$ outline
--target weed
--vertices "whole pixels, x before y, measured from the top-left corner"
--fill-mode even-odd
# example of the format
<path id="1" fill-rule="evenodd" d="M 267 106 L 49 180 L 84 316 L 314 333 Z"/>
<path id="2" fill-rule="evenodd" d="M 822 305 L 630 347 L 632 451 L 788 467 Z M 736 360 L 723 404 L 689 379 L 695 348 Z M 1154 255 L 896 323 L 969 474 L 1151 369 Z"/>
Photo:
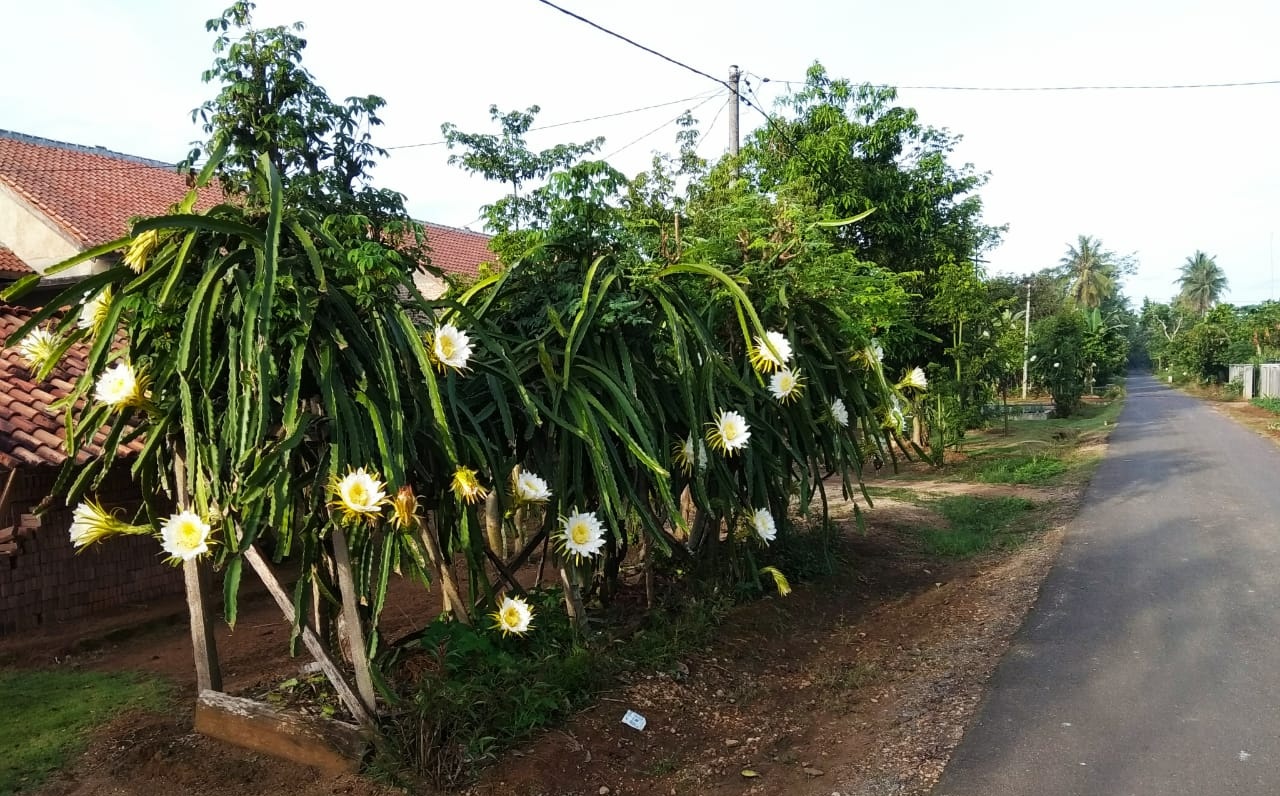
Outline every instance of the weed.
<path id="1" fill-rule="evenodd" d="M 1029 500 L 1014 497 L 982 498 L 970 496 L 958 496 L 939 499 L 933 505 L 950 524 L 950 528 L 945 530 L 929 528 L 921 531 L 926 548 L 935 555 L 952 558 L 966 558 L 988 550 L 1010 546 L 1022 536 L 1013 525 L 1035 505 Z"/>
<path id="2" fill-rule="evenodd" d="M 993 462 L 982 469 L 978 474 L 979 480 L 989 483 L 1022 484 L 1041 484 L 1049 481 L 1067 470 L 1067 465 L 1060 459 L 1046 455 L 1033 455 L 1003 459 Z"/>
<path id="3" fill-rule="evenodd" d="M 130 709 L 161 710 L 167 705 L 169 689 L 163 681 L 134 674 L 46 670 L 46 671 L 0 671 L 0 693 L 4 694 L 5 721 L 0 724 L 0 747 L 6 751 L 0 758 L 0 793 L 9 794 L 35 788 L 51 773 L 57 770 L 82 749 L 89 731 Z"/>
<path id="4" fill-rule="evenodd" d="M 475 768 L 539 728 L 558 722 L 593 699 L 598 691 L 637 670 L 677 671 L 680 657 L 709 643 L 731 604 L 726 597 L 691 599 L 652 613 L 627 637 L 596 634 L 587 645 L 575 638 L 556 591 L 530 592 L 538 632 L 525 637 L 501 637 L 491 631 L 479 630 L 451 621 L 438 621 L 416 636 L 412 656 L 399 649 L 402 679 L 408 681 L 401 710 L 386 731 L 392 747 L 374 765 L 374 771 L 390 779 L 425 778 L 441 786 L 453 786 L 465 780 Z M 407 762 L 407 771 L 396 760 Z"/>
<path id="5" fill-rule="evenodd" d="M 1272 397 L 1258 397 L 1251 399 L 1250 403 L 1271 413 L 1280 415 L 1280 398 Z"/>
<path id="6" fill-rule="evenodd" d="M 815 680 L 816 684 L 825 689 L 840 692 L 846 692 L 860 689 L 876 681 L 882 675 L 879 667 L 873 663 L 859 662 L 857 663 L 843 664 L 833 669 L 825 671 Z"/>
<path id="7" fill-rule="evenodd" d="M 665 776 L 672 773 L 678 769 L 680 765 L 680 760 L 678 756 L 674 754 L 668 754 L 652 762 L 644 769 L 644 773 L 651 777 L 657 778 Z"/>
<path id="8" fill-rule="evenodd" d="M 882 497 L 892 500 L 918 505 L 922 504 L 924 500 L 917 491 L 904 488 L 882 487 L 867 487 L 867 492 L 873 499 Z"/>

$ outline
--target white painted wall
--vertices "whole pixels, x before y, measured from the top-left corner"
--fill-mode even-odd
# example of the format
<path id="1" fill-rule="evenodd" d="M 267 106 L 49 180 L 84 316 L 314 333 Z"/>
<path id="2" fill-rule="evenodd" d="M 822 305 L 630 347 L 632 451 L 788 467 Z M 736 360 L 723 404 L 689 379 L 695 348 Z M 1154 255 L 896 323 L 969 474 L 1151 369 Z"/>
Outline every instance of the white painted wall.
<path id="1" fill-rule="evenodd" d="M 0 182 L 0 243 L 11 250 L 21 260 L 40 272 L 82 251 L 81 245 L 42 212 L 25 201 L 4 184 Z M 85 276 L 105 270 L 107 264 L 97 259 L 60 273 L 59 277 Z"/>

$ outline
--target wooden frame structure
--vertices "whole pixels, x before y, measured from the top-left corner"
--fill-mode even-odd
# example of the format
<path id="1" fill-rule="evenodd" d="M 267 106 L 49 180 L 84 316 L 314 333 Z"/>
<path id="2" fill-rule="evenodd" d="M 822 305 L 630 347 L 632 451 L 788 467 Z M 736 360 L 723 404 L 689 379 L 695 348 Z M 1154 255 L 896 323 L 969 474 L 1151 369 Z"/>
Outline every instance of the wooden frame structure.
<path id="1" fill-rule="evenodd" d="M 344 622 L 341 631 L 346 633 L 354 653 L 355 683 L 354 689 L 313 628 L 298 621 L 291 598 L 272 568 L 255 545 L 248 546 L 242 555 L 282 611 L 284 621 L 299 626 L 303 643 L 337 693 L 343 705 L 356 720 L 356 725 L 328 718 L 287 714 L 265 703 L 224 693 L 209 596 L 211 575 L 208 563 L 192 559 L 183 564 L 198 692 L 194 723 L 197 731 L 220 740 L 319 768 L 328 773 L 356 772 L 370 742 L 378 742 L 376 695 L 364 648 L 364 636 L 352 587 L 354 581 L 345 535 L 336 530 L 334 537 L 335 558 L 343 599 Z"/>

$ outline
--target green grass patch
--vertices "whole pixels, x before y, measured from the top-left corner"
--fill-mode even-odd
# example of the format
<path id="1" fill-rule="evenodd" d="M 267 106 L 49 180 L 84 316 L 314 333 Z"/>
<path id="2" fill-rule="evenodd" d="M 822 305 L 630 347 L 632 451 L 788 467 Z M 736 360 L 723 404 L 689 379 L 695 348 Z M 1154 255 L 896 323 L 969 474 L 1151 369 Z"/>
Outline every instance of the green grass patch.
<path id="1" fill-rule="evenodd" d="M 873 486 L 867 486 L 867 492 L 873 499 L 878 498 L 882 498 L 919 505 L 926 501 L 918 492 L 906 488 Z"/>
<path id="2" fill-rule="evenodd" d="M 985 498 L 969 496 L 958 496 L 938 499 L 931 505 L 951 524 L 948 529 L 925 528 L 921 533 L 926 547 L 932 554 L 949 558 L 966 558 L 988 550 L 1009 547 L 1017 543 L 1028 530 L 1022 521 L 1034 505 L 1032 501 L 1014 497 Z"/>
<path id="3" fill-rule="evenodd" d="M 987 483 L 1020 484 L 1043 484 L 1067 471 L 1067 464 L 1060 459 L 1047 455 L 1033 455 L 999 459 L 983 467 L 978 473 L 978 479 Z"/>
<path id="4" fill-rule="evenodd" d="M 168 704 L 169 688 L 165 681 L 136 674 L 49 670 L 33 671 L 0 671 L 0 688 L 5 716 L 0 728 L 0 794 L 18 793 L 35 788 L 83 749 L 90 731 L 126 711 L 134 709 L 161 710 Z"/>
<path id="5" fill-rule="evenodd" d="M 1250 400 L 1250 403 L 1274 414 L 1280 415 L 1280 398 L 1272 397 L 1258 397 Z"/>

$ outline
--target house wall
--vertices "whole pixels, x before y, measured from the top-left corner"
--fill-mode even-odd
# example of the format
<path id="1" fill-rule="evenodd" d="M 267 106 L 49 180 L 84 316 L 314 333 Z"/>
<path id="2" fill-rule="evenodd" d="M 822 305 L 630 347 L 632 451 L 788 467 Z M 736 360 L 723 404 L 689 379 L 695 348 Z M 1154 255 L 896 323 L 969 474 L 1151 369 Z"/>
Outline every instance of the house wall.
<path id="1" fill-rule="evenodd" d="M 433 274 L 427 273 L 416 269 L 413 274 L 414 283 L 418 290 L 426 299 L 431 300 L 439 297 L 445 292 L 446 286 L 443 280 Z"/>
<path id="2" fill-rule="evenodd" d="M 41 515 L 37 528 L 22 528 L 24 515 L 29 522 L 34 508 L 50 491 L 58 470 L 48 466 L 20 468 L 10 496 L 10 505 L 0 517 L 0 529 L 13 525 L 18 550 L 0 555 L 0 637 L 24 631 L 69 622 L 109 610 L 118 610 L 184 592 L 183 570 L 165 564 L 157 540 L 146 537 L 126 537 L 106 540 L 77 553 L 69 541 L 71 509 L 61 505 Z M 110 474 L 98 492 L 106 508 L 132 509 L 138 505 L 138 494 L 123 468 Z M 7 474 L 0 474 L 0 489 Z"/>
<path id="3" fill-rule="evenodd" d="M 5 185 L 0 184 L 0 242 L 15 253 L 17 257 L 39 272 L 80 252 L 81 247 L 55 225 L 42 213 L 30 205 Z M 106 264 L 94 259 L 61 273 L 59 277 L 84 276 L 105 270 Z"/>

